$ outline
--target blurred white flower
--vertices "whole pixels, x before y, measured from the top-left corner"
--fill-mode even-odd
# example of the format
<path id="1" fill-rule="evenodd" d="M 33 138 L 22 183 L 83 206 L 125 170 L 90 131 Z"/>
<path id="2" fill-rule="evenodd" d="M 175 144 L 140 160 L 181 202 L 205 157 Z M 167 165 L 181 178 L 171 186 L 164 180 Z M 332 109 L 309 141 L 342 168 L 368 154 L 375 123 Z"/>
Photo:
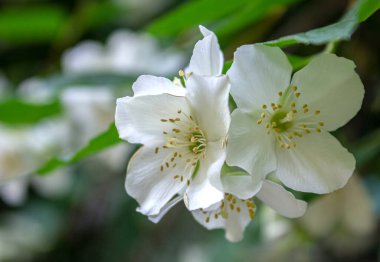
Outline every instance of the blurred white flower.
<path id="1" fill-rule="evenodd" d="M 169 201 L 177 194 L 185 194 L 185 203 L 190 210 L 207 207 L 223 199 L 223 193 L 212 186 L 209 180 L 220 180 L 220 171 L 225 159 L 225 142 L 230 120 L 230 115 L 228 107 L 229 84 L 227 76 L 213 76 L 220 74 L 224 59 L 219 57 L 220 51 L 216 38 L 210 31 L 205 29 L 201 32 L 207 31 L 205 37 L 196 44 L 190 64 L 191 73 L 184 78 L 186 89 L 165 78 L 150 76 L 140 76 L 133 85 L 134 97 L 125 97 L 117 100 L 116 117 L 116 124 L 121 138 L 133 143 L 138 143 L 144 145 L 131 160 L 128 167 L 126 183 L 126 191 L 140 203 L 139 211 L 149 216 L 156 216 L 174 203 Z M 214 53 L 219 54 L 215 60 Z M 195 63 L 198 67 L 191 67 Z M 203 51 L 203 56 L 198 55 Z"/>
<path id="2" fill-rule="evenodd" d="M 371 199 L 366 189 L 357 175 L 352 177 L 344 188 L 336 192 L 319 198 L 310 204 L 305 216 L 301 219 L 301 223 L 304 227 L 314 238 L 319 239 L 340 256 L 349 256 L 357 254 L 371 246 L 376 227 L 376 219 L 373 208 Z"/>
<path id="3" fill-rule="evenodd" d="M 97 72 L 111 72 L 125 74 L 141 74 L 145 73 L 165 75 L 174 73 L 179 67 L 183 65 L 184 57 L 181 53 L 173 49 L 161 49 L 158 42 L 150 35 L 143 33 L 136 33 L 126 30 L 118 30 L 111 34 L 105 46 L 95 41 L 86 41 L 66 51 L 63 56 L 62 61 L 63 72 L 74 74 Z"/>
<path id="4" fill-rule="evenodd" d="M 319 193 L 327 193 L 343 187 L 354 171 L 355 165 L 355 159 L 329 132 L 337 129 L 349 121 L 360 109 L 364 93 L 363 85 L 354 69 L 355 65 L 352 61 L 329 54 L 323 54 L 316 57 L 306 66 L 294 74 L 291 80 L 292 68 L 286 56 L 279 48 L 260 45 L 246 45 L 237 49 L 232 66 L 228 72 L 231 82 L 231 93 L 238 107 L 232 114 L 232 118 L 227 151 L 227 164 L 234 166 L 238 166 L 249 172 L 258 184 L 268 173 L 273 172 L 288 187 L 300 191 Z"/>
<path id="5" fill-rule="evenodd" d="M 106 51 L 102 44 L 95 41 L 85 41 L 78 44 L 74 47 L 68 50 L 63 54 L 62 61 L 62 68 L 64 72 L 76 74 L 78 73 L 99 72 L 105 71 L 109 70 L 110 66 L 107 57 Z"/>
<path id="6" fill-rule="evenodd" d="M 31 182 L 36 190 L 47 197 L 53 197 L 60 196 L 69 189 L 71 178 L 68 170 L 63 169 L 52 174 L 48 177 L 30 176 L 39 165 L 51 158 L 51 155 L 56 154 L 61 151 L 67 142 L 67 131 L 60 121 L 49 120 L 38 124 L 32 127 L 13 128 L 1 126 L 0 131 L 0 175 L 2 184 L 0 188 L 0 194 L 5 203 L 12 205 L 20 205 L 26 200 L 28 187 Z M 60 182 L 53 186 L 48 181 Z M 45 186 L 50 188 L 43 188 Z"/>
<path id="7" fill-rule="evenodd" d="M 38 104 L 51 102 L 54 98 L 55 93 L 53 89 L 46 83 L 46 81 L 40 78 L 36 77 L 32 77 L 32 78 L 27 79 L 20 83 L 19 87 L 17 89 L 17 95 L 25 101 L 30 103 L 34 103 Z"/>
<path id="8" fill-rule="evenodd" d="M 116 96 L 111 87 L 105 87 L 79 86 L 75 87 L 73 86 L 62 91 L 60 98 L 64 108 L 64 112 L 71 126 L 72 137 L 73 141 L 77 148 L 84 146 L 92 138 L 109 128 L 110 124 L 114 121 Z M 107 168 L 117 171 L 124 167 L 126 159 L 128 155 L 134 147 L 125 143 L 121 143 L 106 150 L 95 156 L 95 159 L 103 164 L 106 164 Z"/>

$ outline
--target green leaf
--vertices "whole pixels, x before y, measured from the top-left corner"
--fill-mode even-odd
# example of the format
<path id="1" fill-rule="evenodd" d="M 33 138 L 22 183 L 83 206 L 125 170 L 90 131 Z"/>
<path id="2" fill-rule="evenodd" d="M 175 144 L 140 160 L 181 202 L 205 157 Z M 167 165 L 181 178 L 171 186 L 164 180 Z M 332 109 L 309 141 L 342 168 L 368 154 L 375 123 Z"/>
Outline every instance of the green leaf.
<path id="1" fill-rule="evenodd" d="M 230 16 L 222 20 L 215 28 L 215 32 L 218 36 L 220 42 L 224 42 L 226 38 L 231 37 L 238 32 L 247 26 L 255 23 L 267 17 L 272 14 L 281 15 L 287 6 L 303 0 L 273 0 L 269 1 L 265 0 L 257 0 L 255 1 L 248 1 L 240 11 L 232 13 Z"/>
<path id="2" fill-rule="evenodd" d="M 65 21 L 66 15 L 61 8 L 53 6 L 35 6 L 31 7 L 11 7 L 0 9 L 0 36 L 1 42 L 10 44 L 14 43 L 18 44 L 23 43 L 48 42 L 54 40 L 58 32 Z"/>
<path id="3" fill-rule="evenodd" d="M 220 44 L 235 34 L 245 27 L 267 17 L 269 13 L 281 11 L 287 6 L 291 4 L 303 0 L 274 0 L 270 1 L 264 0 L 258 0 L 254 1 L 246 0 L 237 0 L 233 1 L 225 0 L 199 0 L 187 2 L 171 12 L 158 19 L 148 26 L 146 30 L 155 35 L 165 37 L 175 37 L 179 34 L 191 28 L 197 27 L 199 24 L 211 26 L 218 36 Z"/>
<path id="4" fill-rule="evenodd" d="M 380 1 L 376 0 L 363 0 L 360 6 L 359 11 L 359 21 L 362 22 L 366 20 L 367 19 L 378 10 L 380 9 Z"/>
<path id="5" fill-rule="evenodd" d="M 373 13 L 380 8 L 379 0 L 362 0 L 354 4 L 350 10 L 337 22 L 333 24 L 301 33 L 279 38 L 279 39 L 267 42 L 264 43 L 271 46 L 284 47 L 297 44 L 307 44 L 322 45 L 331 42 L 345 40 L 349 40 L 351 36 L 357 28 L 358 24 L 366 20 Z"/>
<path id="6" fill-rule="evenodd" d="M 33 104 L 25 102 L 24 101 L 12 98 L 8 100 L 2 101 L 0 103 L 0 122 L 8 124 L 32 124 L 45 118 L 57 115 L 61 113 L 61 106 L 59 102 L 55 101 L 43 104 Z"/>
<path id="7" fill-rule="evenodd" d="M 189 1 L 155 21 L 150 25 L 148 26 L 147 31 L 153 34 L 163 36 L 175 36 L 183 31 L 192 27 L 219 19 L 232 13 L 239 12 L 249 0 L 236 0 L 232 1 L 228 0 L 197 0 L 193 1 Z"/>
<path id="8" fill-rule="evenodd" d="M 90 140 L 88 144 L 84 147 L 78 150 L 76 153 L 69 157 L 60 157 L 62 158 L 57 157 L 51 159 L 39 168 L 35 173 L 40 175 L 44 175 L 57 169 L 66 166 L 76 163 L 81 160 L 100 152 L 112 146 L 117 144 L 122 141 L 119 137 L 116 127 L 113 123 L 106 132 L 102 133 L 96 137 Z"/>

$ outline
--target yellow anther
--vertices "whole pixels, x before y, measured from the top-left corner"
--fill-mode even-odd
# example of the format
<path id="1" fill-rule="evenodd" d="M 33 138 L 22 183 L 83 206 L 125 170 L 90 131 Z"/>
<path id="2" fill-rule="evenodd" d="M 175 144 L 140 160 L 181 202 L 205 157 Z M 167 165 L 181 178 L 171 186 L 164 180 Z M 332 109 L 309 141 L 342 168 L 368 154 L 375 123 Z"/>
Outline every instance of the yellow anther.
<path id="1" fill-rule="evenodd" d="M 322 129 L 318 128 L 315 130 L 319 133 L 322 131 L 320 130 Z"/>
<path id="2" fill-rule="evenodd" d="M 181 77 L 183 77 L 185 74 L 183 70 L 181 70 L 183 69 L 179 70 L 178 75 Z"/>
<path id="3" fill-rule="evenodd" d="M 292 89 L 293 91 L 297 91 L 298 87 L 297 89 L 297 86 L 292 86 Z"/>
<path id="4" fill-rule="evenodd" d="M 324 126 L 324 122 L 319 122 L 319 126 Z"/>
<path id="5" fill-rule="evenodd" d="M 261 118 L 265 118 L 265 116 L 266 116 L 264 112 L 261 114 Z"/>
<path id="6" fill-rule="evenodd" d="M 205 220 L 206 223 L 209 223 L 210 219 L 210 217 L 207 217 Z"/>
<path id="7" fill-rule="evenodd" d="M 317 109 L 315 112 L 315 115 L 319 115 L 320 113 L 319 109 L 318 111 Z"/>
<path id="8" fill-rule="evenodd" d="M 304 113 L 308 113 L 309 111 L 309 109 L 308 108 L 304 108 L 303 111 Z"/>
<path id="9" fill-rule="evenodd" d="M 296 95 L 295 96 L 298 98 L 300 95 L 300 93 L 298 92 L 294 94 Z"/>
<path id="10" fill-rule="evenodd" d="M 260 120 L 257 120 L 257 124 L 260 125 L 262 123 L 262 119 L 258 119 Z"/>
<path id="11" fill-rule="evenodd" d="M 305 104 L 304 103 L 303 108 L 307 108 L 308 106 L 309 105 Z"/>
<path id="12" fill-rule="evenodd" d="M 270 128 L 270 124 L 268 122 L 265 127 L 268 128 Z"/>
<path id="13" fill-rule="evenodd" d="M 282 90 L 281 92 L 280 90 L 278 93 L 279 96 L 282 96 L 283 94 Z"/>
<path id="14" fill-rule="evenodd" d="M 286 144 L 286 149 L 290 149 L 290 145 L 288 144 Z"/>
<path id="15" fill-rule="evenodd" d="M 254 215 L 255 215 L 253 210 L 251 209 L 250 208 L 249 213 L 250 219 L 253 220 L 254 219 Z"/>
<path id="16" fill-rule="evenodd" d="M 267 109 L 267 105 L 265 104 L 263 104 L 262 107 L 262 109 Z"/>
<path id="17" fill-rule="evenodd" d="M 296 105 L 294 101 L 291 105 L 292 108 L 296 107 Z"/>

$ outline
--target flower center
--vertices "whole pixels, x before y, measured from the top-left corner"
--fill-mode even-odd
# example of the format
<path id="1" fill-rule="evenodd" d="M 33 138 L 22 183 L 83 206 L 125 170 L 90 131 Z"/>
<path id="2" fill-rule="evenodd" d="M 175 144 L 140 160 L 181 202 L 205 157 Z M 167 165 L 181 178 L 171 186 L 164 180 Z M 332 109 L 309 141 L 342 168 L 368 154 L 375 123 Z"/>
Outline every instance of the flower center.
<path id="1" fill-rule="evenodd" d="M 263 104 L 262 107 L 263 111 L 257 121 L 258 125 L 264 124 L 268 135 L 274 133 L 275 136 L 281 148 L 285 148 L 288 149 L 296 147 L 296 142 L 293 140 L 297 137 L 300 138 L 307 134 L 314 132 L 320 133 L 324 123 L 320 121 L 315 121 L 315 117 L 320 114 L 320 110 L 311 111 L 307 103 L 299 107 L 298 99 L 301 95 L 296 86 L 292 86 L 287 88 L 284 92 L 281 91 L 278 93 L 279 99 L 277 103 L 271 103 L 270 106 Z"/>
<path id="2" fill-rule="evenodd" d="M 155 148 L 155 153 L 158 154 L 160 150 L 170 150 L 170 151 L 160 167 L 160 171 L 162 172 L 166 169 L 175 169 L 180 161 L 184 169 L 180 173 L 186 173 L 191 169 L 197 170 L 195 169 L 200 159 L 205 157 L 205 152 L 207 145 L 207 140 L 202 130 L 201 130 L 192 116 L 187 114 L 180 109 L 179 109 L 176 116 L 173 118 L 164 118 L 159 120 L 162 122 L 168 124 L 168 128 L 162 131 L 166 138 L 166 142 L 163 146 Z M 176 180 L 184 181 L 184 176 L 179 174 L 172 177 Z M 187 179 L 187 184 L 190 185 L 190 179 Z"/>

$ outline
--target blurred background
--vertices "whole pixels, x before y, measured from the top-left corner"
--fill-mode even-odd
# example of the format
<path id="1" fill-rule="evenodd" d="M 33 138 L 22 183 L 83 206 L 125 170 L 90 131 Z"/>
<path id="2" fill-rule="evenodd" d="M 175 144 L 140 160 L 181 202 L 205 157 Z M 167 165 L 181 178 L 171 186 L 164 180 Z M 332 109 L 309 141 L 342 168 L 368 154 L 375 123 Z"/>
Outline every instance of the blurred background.
<path id="1" fill-rule="evenodd" d="M 357 158 L 357 171 L 345 188 L 328 195 L 296 194 L 310 203 L 305 217 L 293 220 L 284 218 L 259 202 L 257 215 L 246 231 L 244 241 L 233 244 L 226 241 L 222 230 L 208 231 L 196 222 L 182 204 L 177 205 L 160 223 L 154 224 L 136 211 L 137 203 L 126 194 L 124 187 L 126 164 L 136 148 L 124 142 L 115 141 L 114 145 L 71 166 L 66 165 L 43 176 L 28 175 L 54 156 L 69 156 L 87 144 L 90 139 L 107 130 L 113 122 L 116 98 L 131 94 L 131 85 L 139 74 L 153 74 L 172 78 L 188 63 L 194 43 L 201 38 L 197 25 L 201 24 L 216 32 L 227 61 L 232 59 L 234 49 L 243 44 L 261 42 L 327 25 L 338 20 L 355 1 L 339 0 L 217 0 L 153 0 L 1 0 L 0 5 L 0 176 L 4 182 L 0 188 L 0 261 L 182 261 L 380 261 L 380 68 L 380 12 L 376 13 L 358 27 L 351 40 L 335 43 L 336 53 L 354 61 L 365 87 L 366 93 L 362 109 L 356 117 L 334 134 Z M 296 45 L 284 49 L 302 64 L 303 59 L 322 51 L 326 46 Z"/>

